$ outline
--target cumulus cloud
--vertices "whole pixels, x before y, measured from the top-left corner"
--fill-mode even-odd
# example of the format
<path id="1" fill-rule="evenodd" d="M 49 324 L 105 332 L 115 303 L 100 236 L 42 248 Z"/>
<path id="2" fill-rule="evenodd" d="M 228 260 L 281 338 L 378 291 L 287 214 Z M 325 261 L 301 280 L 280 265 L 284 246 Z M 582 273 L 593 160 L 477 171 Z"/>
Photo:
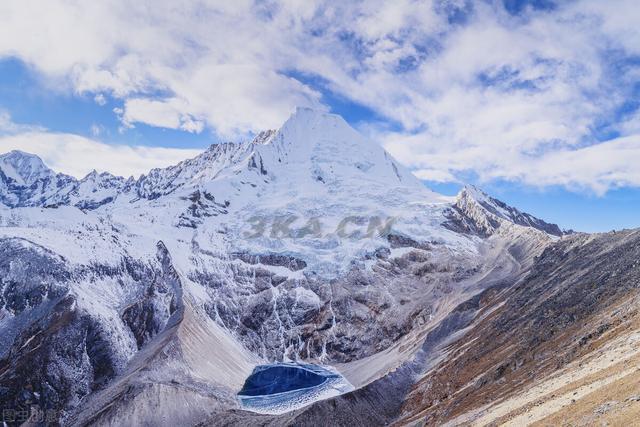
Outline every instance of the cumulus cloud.
<path id="1" fill-rule="evenodd" d="M 134 98 L 126 101 L 123 113 L 122 120 L 126 125 L 131 126 L 137 122 L 145 123 L 154 126 L 173 129 L 180 129 L 185 131 L 198 133 L 202 131 L 204 124 L 201 120 L 196 119 L 192 116 L 183 112 L 187 110 L 181 101 L 175 98 L 167 100 L 160 100 L 142 99 Z"/>
<path id="2" fill-rule="evenodd" d="M 66 0 L 6 0 L 0 4 L 0 57 L 18 57 L 63 88 L 93 95 L 98 104 L 105 103 L 105 94 L 121 101 L 124 108 L 115 110 L 124 127 L 139 123 L 197 133 L 209 128 L 226 137 L 279 126 L 296 106 L 320 106 L 323 90 L 371 108 L 394 128 L 370 133 L 425 180 L 452 181 L 471 171 L 481 180 L 506 179 L 533 185 L 560 185 L 599 192 L 620 185 L 640 185 L 640 180 L 623 161 L 636 153 L 632 148 L 639 130 L 636 112 L 620 118 L 621 107 L 634 97 L 640 73 L 636 58 L 640 53 L 640 10 L 632 0 L 558 2 L 552 9 L 538 9 L 532 4 L 513 15 L 500 1 L 420 0 L 331 2 L 323 0 L 242 1 L 110 1 L 74 2 Z M 604 126 L 621 137 L 606 141 L 597 130 Z M 595 155 L 610 156 L 600 167 L 592 164 Z M 293 76 L 315 76 L 316 85 Z M 573 171 L 562 162 L 571 160 Z"/>

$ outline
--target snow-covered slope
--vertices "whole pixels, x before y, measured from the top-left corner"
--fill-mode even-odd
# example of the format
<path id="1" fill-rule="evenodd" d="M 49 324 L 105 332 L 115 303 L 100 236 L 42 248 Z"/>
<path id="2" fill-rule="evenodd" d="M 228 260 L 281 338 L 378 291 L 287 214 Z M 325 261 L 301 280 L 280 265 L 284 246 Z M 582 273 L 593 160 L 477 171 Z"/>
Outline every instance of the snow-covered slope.
<path id="1" fill-rule="evenodd" d="M 171 407 L 175 419 L 187 420 L 238 404 L 230 397 L 239 390 L 242 375 L 259 362 L 298 360 L 336 366 L 354 386 L 361 387 L 381 377 L 418 353 L 425 333 L 443 319 L 458 304 L 493 283 L 514 277 L 553 239 L 554 228 L 469 188 L 455 200 L 432 192 L 376 144 L 356 133 L 340 116 L 299 108 L 280 130 L 263 132 L 251 141 L 214 145 L 196 158 L 129 180 L 95 172 L 80 180 L 51 172 L 37 157 L 16 151 L 0 157 L 0 247 L 5 263 L 0 262 L 0 331 L 7 337 L 0 367 L 11 380 L 10 392 L 0 396 L 5 407 L 20 396 L 22 383 L 29 382 L 37 389 L 31 397 L 42 408 L 60 409 L 62 419 L 100 421 L 136 410 L 138 424 L 167 414 L 113 403 L 126 390 L 137 390 L 143 402 L 152 399 L 200 401 L 203 406 Z M 62 353 L 65 338 L 74 344 L 75 352 Z M 37 361 L 42 367 L 30 373 L 26 368 Z M 162 388 L 175 381 L 180 385 L 178 390 Z M 239 366 L 235 373 L 221 366 Z"/>

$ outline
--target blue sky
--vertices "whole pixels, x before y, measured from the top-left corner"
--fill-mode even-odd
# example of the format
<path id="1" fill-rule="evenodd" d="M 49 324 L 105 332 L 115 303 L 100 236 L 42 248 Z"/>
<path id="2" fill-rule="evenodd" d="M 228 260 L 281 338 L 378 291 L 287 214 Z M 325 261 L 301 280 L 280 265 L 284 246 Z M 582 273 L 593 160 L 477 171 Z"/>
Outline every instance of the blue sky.
<path id="1" fill-rule="evenodd" d="M 152 167 L 165 166 L 194 155 L 212 143 L 247 138 L 259 130 L 278 127 L 298 105 L 332 110 L 386 149 L 437 191 L 453 195 L 463 183 L 475 184 L 508 203 L 569 229 L 596 231 L 640 226 L 636 213 L 640 205 L 640 32 L 640 13 L 633 0 L 577 0 L 558 2 L 547 0 L 420 0 L 331 2 L 322 0 L 199 2 L 142 1 L 132 5 L 123 0 L 98 1 L 82 4 L 61 0 L 32 4 L 28 1 L 9 0 L 0 4 L 0 151 L 18 148 L 38 154 L 55 169 L 80 176 L 95 168 L 125 175 L 142 173 Z"/>
<path id="2" fill-rule="evenodd" d="M 123 101 L 104 95 L 104 105 L 95 102 L 95 95 L 87 93 L 81 94 L 51 89 L 38 73 L 17 58 L 7 58 L 0 61 L 0 106 L 11 115 L 12 122 L 34 124 L 56 132 L 70 133 L 84 136 L 88 138 L 97 137 L 102 141 L 112 144 L 126 144 L 183 148 L 205 148 L 219 140 L 210 133 L 193 133 L 167 128 L 151 126 L 141 123 L 134 128 L 123 130 L 121 121 L 113 110 L 117 108 L 123 108 Z"/>

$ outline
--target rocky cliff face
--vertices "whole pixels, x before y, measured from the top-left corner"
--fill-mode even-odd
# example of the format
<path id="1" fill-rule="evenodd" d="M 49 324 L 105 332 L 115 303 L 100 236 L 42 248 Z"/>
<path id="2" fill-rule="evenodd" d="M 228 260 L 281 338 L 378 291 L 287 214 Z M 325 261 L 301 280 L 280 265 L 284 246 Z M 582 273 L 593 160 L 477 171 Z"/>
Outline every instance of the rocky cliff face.
<path id="1" fill-rule="evenodd" d="M 611 295 L 556 282 L 582 265 L 569 262 L 565 273 L 552 266 L 567 261 L 549 251 L 571 252 L 584 245 L 582 234 L 569 238 L 577 243 L 569 249 L 559 228 L 510 207 L 471 187 L 453 199 L 433 193 L 378 146 L 364 139 L 337 116 L 301 109 L 278 130 L 261 133 L 251 142 L 215 145 L 201 155 L 169 168 L 154 170 L 136 180 L 95 173 L 78 180 L 52 172 L 36 157 L 16 152 L 0 157 L 0 367 L 0 406 L 36 417 L 43 412 L 62 425 L 165 424 L 318 424 L 327 413 L 343 424 L 367 425 L 420 420 L 444 422 L 455 414 L 443 404 L 459 388 L 470 390 L 462 375 L 480 375 L 471 364 L 494 353 L 488 350 L 502 344 L 515 353 L 504 357 L 507 368 L 523 363 L 522 352 L 548 338 L 545 334 L 514 347 L 509 334 L 532 330 L 549 314 L 566 327 L 579 316 L 540 299 L 557 291 L 588 293 L 592 299 L 584 311 Z M 241 411 L 234 397 L 255 365 L 289 359 L 333 366 L 355 387 L 356 391 L 277 417 Z M 471 339 L 483 342 L 484 353 L 452 360 L 451 355 Z M 508 318 L 524 308 L 529 310 L 524 318 Z M 501 315 L 506 316 L 489 327 L 480 326 Z M 448 374 L 457 381 L 438 385 Z M 488 331 L 502 331 L 493 339 Z"/>

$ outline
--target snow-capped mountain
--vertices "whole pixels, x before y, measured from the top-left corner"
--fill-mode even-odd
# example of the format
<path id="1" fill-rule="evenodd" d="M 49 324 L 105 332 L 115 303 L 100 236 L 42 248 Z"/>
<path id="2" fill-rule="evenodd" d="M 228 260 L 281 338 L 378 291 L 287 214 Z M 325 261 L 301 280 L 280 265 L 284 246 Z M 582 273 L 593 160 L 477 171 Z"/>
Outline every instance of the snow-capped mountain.
<path id="1" fill-rule="evenodd" d="M 51 179 L 56 175 L 50 169 L 45 166 L 41 159 L 33 155 L 18 151 L 14 151 L 0 156 L 0 167 L 6 180 L 10 180 L 18 185 L 28 187 L 40 180 Z"/>
<path id="2" fill-rule="evenodd" d="M 0 369 L 2 407 L 33 407 L 56 411 L 57 419 L 66 424 L 117 424 L 119 420 L 163 426 L 170 419 L 194 425 L 214 413 L 226 413 L 239 407 L 235 396 L 254 367 L 264 362 L 299 360 L 330 365 L 356 389 L 364 389 L 410 361 L 426 359 L 425 336 L 449 317 L 453 309 L 494 284 L 517 281 L 538 255 L 562 234 L 557 227 L 522 213 L 468 186 L 454 199 L 432 192 L 379 146 L 358 134 L 339 116 L 301 108 L 278 130 L 262 132 L 252 141 L 214 145 L 199 156 L 165 169 L 156 169 L 135 180 L 94 172 L 79 180 L 50 171 L 36 156 L 15 152 L 0 156 L 0 327 L 1 334 Z M 309 403 L 291 403 L 293 409 Z"/>
<path id="3" fill-rule="evenodd" d="M 103 204 L 111 202 L 124 188 L 127 182 L 122 178 L 106 173 L 99 174 L 94 171 L 81 180 L 77 180 L 67 175 L 56 173 L 46 166 L 38 156 L 18 151 L 14 151 L 0 155 L 0 202 L 9 207 L 54 207 L 60 205 L 72 205 L 84 209 L 95 209 Z"/>
<path id="4" fill-rule="evenodd" d="M 13 151 L 0 156 L 0 203 L 10 207 L 29 206 L 44 206 L 51 200 L 55 200 L 59 195 L 70 189 L 75 181 L 72 177 L 61 174 L 57 174 L 44 165 L 41 159 L 36 156 L 18 151 Z"/>

